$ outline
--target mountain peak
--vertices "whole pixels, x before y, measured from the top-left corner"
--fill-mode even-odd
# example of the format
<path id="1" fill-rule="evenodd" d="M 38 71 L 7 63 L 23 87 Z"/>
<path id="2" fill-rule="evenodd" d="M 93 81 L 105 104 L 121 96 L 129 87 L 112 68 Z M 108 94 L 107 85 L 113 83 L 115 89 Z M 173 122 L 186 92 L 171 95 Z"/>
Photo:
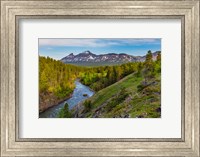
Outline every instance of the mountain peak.
<path id="1" fill-rule="evenodd" d="M 82 54 L 94 54 L 92 53 L 88 50 L 81 53 Z"/>
<path id="2" fill-rule="evenodd" d="M 67 56 L 75 56 L 73 55 L 75 54 L 71 53 Z"/>

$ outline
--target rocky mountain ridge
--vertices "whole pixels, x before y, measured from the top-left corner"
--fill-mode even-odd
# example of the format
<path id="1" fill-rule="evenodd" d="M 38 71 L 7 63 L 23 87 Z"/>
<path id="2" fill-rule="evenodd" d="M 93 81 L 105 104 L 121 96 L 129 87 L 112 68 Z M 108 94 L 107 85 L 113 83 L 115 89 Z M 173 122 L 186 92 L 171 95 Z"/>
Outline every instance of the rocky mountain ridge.
<path id="1" fill-rule="evenodd" d="M 76 55 L 75 55 L 72 53 L 61 59 L 61 62 L 66 63 L 72 63 L 87 62 L 98 63 L 103 62 L 114 63 L 118 63 L 135 62 L 139 61 L 141 62 L 145 61 L 146 55 L 144 56 L 134 56 L 123 53 L 115 54 L 117 53 L 110 53 L 97 55 L 93 53 L 88 50 L 86 51 L 85 51 Z M 152 52 L 153 58 L 155 60 L 159 51 L 157 51 L 153 53 Z"/>

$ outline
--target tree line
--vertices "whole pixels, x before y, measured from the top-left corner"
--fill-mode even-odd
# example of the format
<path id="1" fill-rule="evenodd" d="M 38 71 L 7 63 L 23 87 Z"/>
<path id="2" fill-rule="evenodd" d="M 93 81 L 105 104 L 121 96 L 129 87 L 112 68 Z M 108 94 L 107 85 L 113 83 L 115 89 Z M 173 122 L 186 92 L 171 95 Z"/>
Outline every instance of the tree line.
<path id="1" fill-rule="evenodd" d="M 104 66 L 96 67 L 88 69 L 87 70 L 86 72 L 81 72 L 79 76 L 82 83 L 88 86 L 94 90 L 94 91 L 98 91 L 118 81 L 124 77 L 132 73 L 137 71 L 137 68 L 139 63 L 137 62 L 132 62 L 130 63 L 126 63 L 121 65 L 109 66 Z"/>

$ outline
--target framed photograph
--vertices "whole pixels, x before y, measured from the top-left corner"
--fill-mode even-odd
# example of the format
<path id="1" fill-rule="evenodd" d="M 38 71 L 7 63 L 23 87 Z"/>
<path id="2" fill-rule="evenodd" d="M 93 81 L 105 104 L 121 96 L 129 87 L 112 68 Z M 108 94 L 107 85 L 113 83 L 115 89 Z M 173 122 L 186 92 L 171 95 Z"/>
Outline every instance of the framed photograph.
<path id="1" fill-rule="evenodd" d="M 113 39 L 105 38 L 82 38 L 64 39 L 46 38 L 44 39 L 39 39 L 39 113 L 40 111 L 39 118 L 161 118 L 161 39 L 151 38 L 111 38 Z M 116 51 L 122 51 L 120 53 Z M 75 52 L 76 54 L 69 52 Z M 61 54 L 62 58 L 59 57 Z"/>
<path id="2" fill-rule="evenodd" d="M 47 0 L 19 1 L 1 0 L 1 107 L 1 156 L 117 156 L 200 156 L 199 93 L 199 18 L 199 10 L 200 4 L 199 0 L 155 1 L 99 1 L 51 1 Z"/>

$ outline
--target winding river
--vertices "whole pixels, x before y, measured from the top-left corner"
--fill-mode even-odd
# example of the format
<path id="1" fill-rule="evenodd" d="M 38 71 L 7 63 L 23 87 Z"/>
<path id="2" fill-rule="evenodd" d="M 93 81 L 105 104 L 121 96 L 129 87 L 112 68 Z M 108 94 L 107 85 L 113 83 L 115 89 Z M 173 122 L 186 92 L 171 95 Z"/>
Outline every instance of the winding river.
<path id="1" fill-rule="evenodd" d="M 73 92 L 72 97 L 65 101 L 57 105 L 52 107 L 41 113 L 39 115 L 40 118 L 56 118 L 58 115 L 59 111 L 63 108 L 65 103 L 68 103 L 69 107 L 69 109 L 71 109 L 80 102 L 92 96 L 93 94 L 94 96 L 94 92 L 88 87 L 84 85 L 77 80 L 76 79 L 75 84 L 76 86 Z M 83 95 L 86 94 L 86 96 Z"/>

